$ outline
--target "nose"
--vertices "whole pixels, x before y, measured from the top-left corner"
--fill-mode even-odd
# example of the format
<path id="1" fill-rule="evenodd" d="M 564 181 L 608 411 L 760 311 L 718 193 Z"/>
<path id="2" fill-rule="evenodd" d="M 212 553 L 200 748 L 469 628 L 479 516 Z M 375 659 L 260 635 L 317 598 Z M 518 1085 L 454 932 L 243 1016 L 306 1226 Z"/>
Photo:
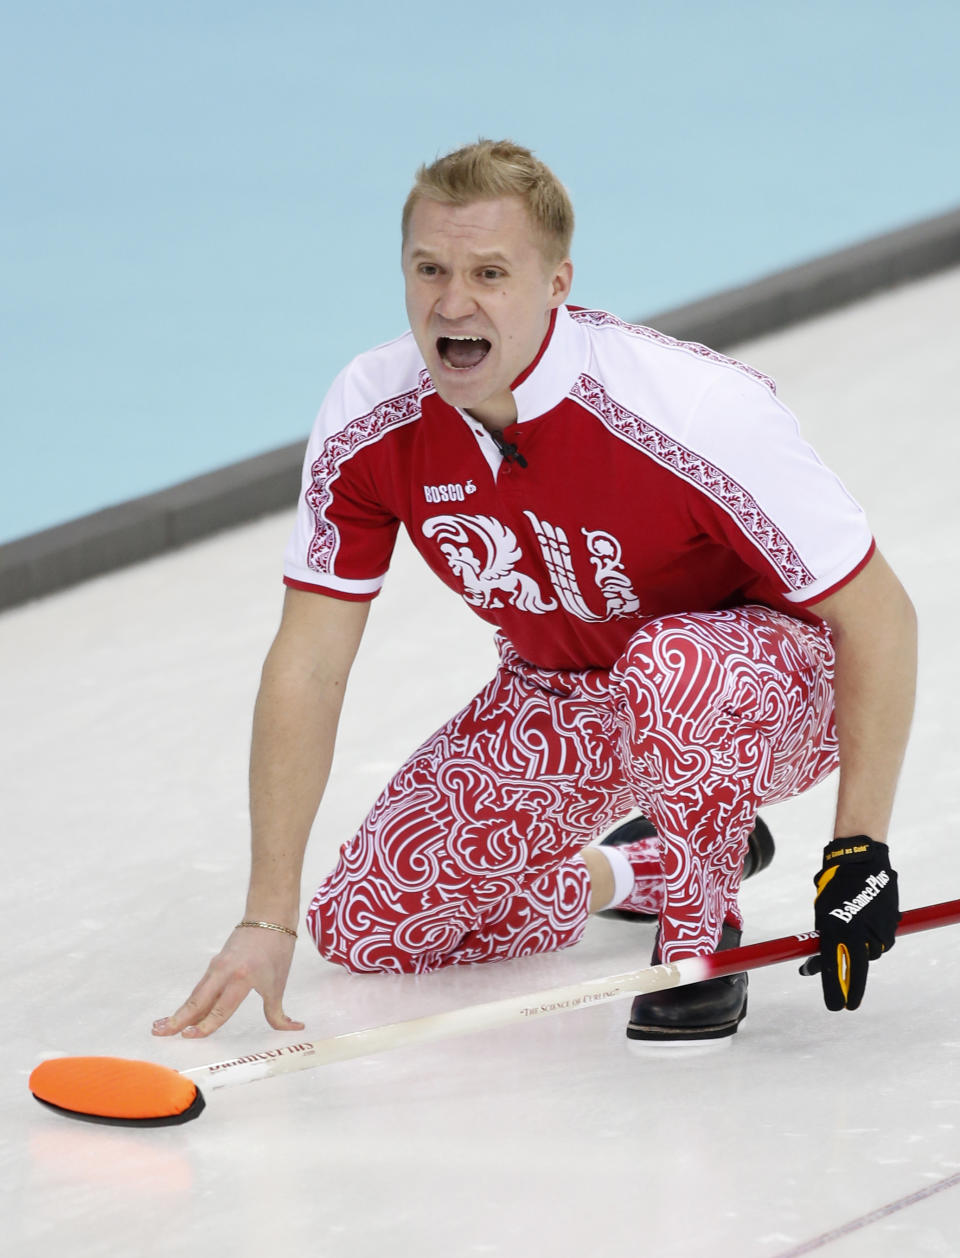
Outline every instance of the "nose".
<path id="1" fill-rule="evenodd" d="M 455 321 L 464 319 L 475 313 L 477 306 L 466 282 L 458 276 L 452 275 L 447 278 L 434 308 L 436 313 L 446 320 Z"/>

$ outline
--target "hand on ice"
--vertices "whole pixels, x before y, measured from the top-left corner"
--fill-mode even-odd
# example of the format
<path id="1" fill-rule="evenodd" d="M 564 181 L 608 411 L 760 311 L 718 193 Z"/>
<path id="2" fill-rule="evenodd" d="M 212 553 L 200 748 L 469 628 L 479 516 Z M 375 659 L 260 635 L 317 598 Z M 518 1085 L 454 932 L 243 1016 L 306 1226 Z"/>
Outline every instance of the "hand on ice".
<path id="1" fill-rule="evenodd" d="M 172 1016 L 159 1019 L 153 1024 L 153 1035 L 169 1036 L 181 1033 L 188 1038 L 199 1038 L 209 1035 L 230 1018 L 252 989 L 262 997 L 265 1017 L 270 1026 L 278 1030 L 303 1030 L 304 1024 L 288 1017 L 282 1009 L 282 999 L 293 955 L 295 940 L 293 936 L 277 931 L 244 927 L 235 929 L 223 949 L 211 962 L 205 974 L 188 998 Z"/>

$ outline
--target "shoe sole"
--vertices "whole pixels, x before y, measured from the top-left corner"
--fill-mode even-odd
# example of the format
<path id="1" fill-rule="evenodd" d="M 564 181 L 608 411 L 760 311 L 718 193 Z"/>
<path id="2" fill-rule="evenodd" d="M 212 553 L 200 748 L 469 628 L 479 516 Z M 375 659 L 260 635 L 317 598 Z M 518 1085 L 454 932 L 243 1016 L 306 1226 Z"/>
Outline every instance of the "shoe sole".
<path id="1" fill-rule="evenodd" d="M 686 1028 L 628 1022 L 626 1030 L 627 1039 L 649 1043 L 668 1044 L 689 1044 L 726 1038 L 735 1034 L 747 1013 L 747 1001 L 745 998 L 743 1007 L 736 1019 L 718 1025 Z"/>
<path id="2" fill-rule="evenodd" d="M 648 1061 L 685 1061 L 696 1058 L 712 1057 L 730 1051 L 735 1038 L 731 1035 L 723 1038 L 685 1042 L 669 1041 L 659 1043 L 655 1041 L 628 1039 L 624 1041 L 627 1054 L 631 1057 Z"/>

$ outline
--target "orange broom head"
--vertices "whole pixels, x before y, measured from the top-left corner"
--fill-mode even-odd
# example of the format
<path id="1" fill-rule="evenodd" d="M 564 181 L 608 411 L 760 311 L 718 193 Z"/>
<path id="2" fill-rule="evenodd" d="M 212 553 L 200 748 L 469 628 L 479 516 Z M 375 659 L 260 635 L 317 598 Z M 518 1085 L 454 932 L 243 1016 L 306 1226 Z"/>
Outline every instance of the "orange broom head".
<path id="1" fill-rule="evenodd" d="M 84 1120 L 119 1125 L 156 1126 L 182 1123 L 197 1117 L 204 1107 L 203 1096 L 193 1082 L 174 1069 L 148 1062 L 110 1057 L 65 1057 L 47 1060 L 34 1069 L 29 1080 L 30 1090 L 38 1101 L 64 1114 Z"/>

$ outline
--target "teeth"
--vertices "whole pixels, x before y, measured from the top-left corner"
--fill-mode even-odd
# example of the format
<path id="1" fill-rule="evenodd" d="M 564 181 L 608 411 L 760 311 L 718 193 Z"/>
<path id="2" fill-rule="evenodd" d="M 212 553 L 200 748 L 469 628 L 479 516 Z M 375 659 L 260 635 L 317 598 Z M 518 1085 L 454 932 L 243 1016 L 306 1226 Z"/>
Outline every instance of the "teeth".
<path id="1" fill-rule="evenodd" d="M 480 341 L 486 338 L 475 336 L 468 336 L 464 335 L 458 336 L 449 335 L 445 338 L 448 340 L 463 341 Z"/>

